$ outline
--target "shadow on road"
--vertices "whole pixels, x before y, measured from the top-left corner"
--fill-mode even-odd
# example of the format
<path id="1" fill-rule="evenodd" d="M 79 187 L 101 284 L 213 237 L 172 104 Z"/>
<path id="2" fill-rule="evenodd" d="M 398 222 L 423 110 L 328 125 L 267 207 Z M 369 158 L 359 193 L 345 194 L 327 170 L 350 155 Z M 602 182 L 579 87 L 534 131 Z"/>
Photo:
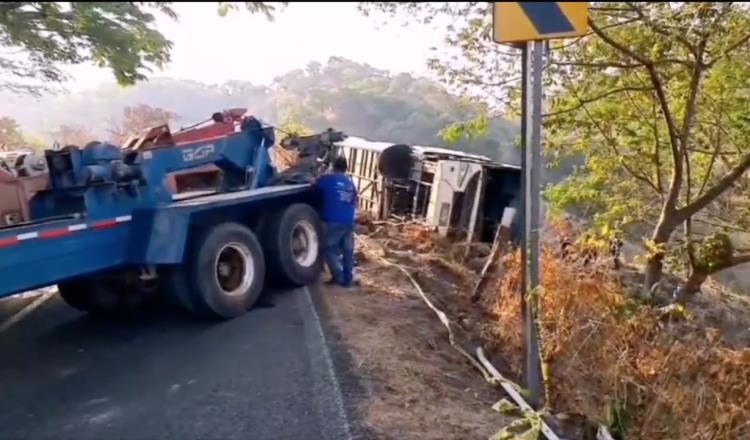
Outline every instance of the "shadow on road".
<path id="1" fill-rule="evenodd" d="M 0 348 L 4 345 L 11 350 L 21 344 L 26 346 L 25 352 L 29 352 L 29 339 L 33 339 L 33 346 L 48 350 L 59 348 L 76 348 L 84 345 L 90 347 L 113 347 L 111 344 L 126 343 L 138 338 L 160 335 L 164 338 L 167 334 L 182 335 L 199 334 L 209 329 L 237 325 L 235 320 L 222 320 L 200 319 L 168 301 L 164 300 L 146 309 L 134 311 L 126 315 L 114 316 L 97 316 L 78 311 L 68 306 L 58 297 L 54 297 L 45 306 L 34 312 L 4 334 L 0 334 Z M 256 305 L 246 314 L 248 318 L 273 308 L 294 292 L 287 290 L 275 289 L 264 293 Z M 19 311 L 30 300 L 24 299 L 17 301 L 6 301 L 5 311 Z"/>
<path id="2" fill-rule="evenodd" d="M 253 310 L 238 319 L 208 322 L 199 320 L 167 303 L 122 318 L 99 318 L 74 310 L 56 296 L 15 326 L 0 334 L 0 388 L 4 391 L 0 404 L 0 438 L 68 438 L 80 440 L 110 438 L 246 438 L 250 431 L 258 438 L 300 438 L 304 432 L 318 432 L 316 413 L 308 407 L 314 395 L 304 334 L 304 318 L 293 290 L 270 290 Z"/>

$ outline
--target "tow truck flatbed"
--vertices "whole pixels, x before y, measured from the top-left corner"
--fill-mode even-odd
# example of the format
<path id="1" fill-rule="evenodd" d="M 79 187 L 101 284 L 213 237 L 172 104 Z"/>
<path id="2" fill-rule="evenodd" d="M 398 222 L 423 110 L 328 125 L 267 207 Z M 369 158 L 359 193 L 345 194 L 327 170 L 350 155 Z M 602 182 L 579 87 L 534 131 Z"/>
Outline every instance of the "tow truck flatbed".
<path id="1" fill-rule="evenodd" d="M 87 219 L 83 217 L 49 221 L 0 230 L 0 292 L 0 298 L 125 265 L 177 264 L 182 261 L 189 226 L 202 219 L 194 217 L 207 213 L 218 214 L 228 208 L 241 211 L 248 209 L 267 209 L 267 205 L 261 203 L 272 199 L 276 203 L 287 203 L 310 192 L 311 185 L 284 185 L 225 193 L 199 196 L 157 207 L 124 212 L 112 217 L 96 219 Z M 231 219 L 232 213 L 225 213 Z"/>

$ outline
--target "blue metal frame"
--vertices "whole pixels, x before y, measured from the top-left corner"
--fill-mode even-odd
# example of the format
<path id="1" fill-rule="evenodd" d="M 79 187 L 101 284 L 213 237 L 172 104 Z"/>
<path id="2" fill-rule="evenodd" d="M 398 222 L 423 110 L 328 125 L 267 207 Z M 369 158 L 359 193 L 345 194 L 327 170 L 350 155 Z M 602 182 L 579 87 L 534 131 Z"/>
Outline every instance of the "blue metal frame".
<path id="1" fill-rule="evenodd" d="M 284 203 L 293 199 L 311 201 L 312 187 L 307 185 L 263 187 L 274 177 L 266 146 L 268 133 L 251 125 L 238 132 L 221 138 L 141 151 L 123 161 L 125 165 L 110 165 L 118 158 L 107 145 L 71 152 L 63 158 L 73 165 L 56 175 L 51 171 L 52 189 L 39 193 L 31 202 L 33 224 L 0 229 L 0 298 L 9 295 L 124 266 L 141 265 L 178 264 L 182 262 L 192 228 L 211 218 L 249 220 L 253 215 L 263 211 L 268 203 Z M 221 193 L 174 202 L 166 186 L 166 176 L 172 172 L 194 168 L 212 163 L 223 170 L 226 181 Z M 110 177 L 123 169 L 139 177 L 123 184 Z M 88 179 L 92 176 L 99 180 L 94 185 Z"/>

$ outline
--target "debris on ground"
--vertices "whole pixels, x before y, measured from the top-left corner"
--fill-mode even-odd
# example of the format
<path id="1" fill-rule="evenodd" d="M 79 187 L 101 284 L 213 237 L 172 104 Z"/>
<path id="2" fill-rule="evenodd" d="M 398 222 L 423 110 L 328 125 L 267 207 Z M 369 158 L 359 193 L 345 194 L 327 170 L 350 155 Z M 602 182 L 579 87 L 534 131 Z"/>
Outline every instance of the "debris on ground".
<path id="1" fill-rule="evenodd" d="M 710 286 L 685 306 L 645 304 L 630 293 L 637 290 L 631 268 L 614 271 L 610 264 L 597 264 L 597 259 L 584 252 L 566 249 L 564 256 L 553 244 L 545 247 L 542 254 L 543 286 L 540 308 L 543 355 L 550 372 L 549 409 L 554 429 L 566 438 L 595 439 L 604 424 L 615 439 L 750 439 L 750 310 L 750 300 Z M 331 301 L 351 316 L 341 318 L 359 359 L 367 358 L 368 345 L 387 352 L 400 353 L 395 347 L 428 346 L 436 359 L 429 360 L 433 377 L 442 377 L 434 365 L 443 365 L 453 355 L 452 365 L 466 382 L 473 374 L 478 397 L 484 387 L 481 376 L 449 349 L 444 330 L 429 309 L 418 300 L 406 276 L 377 262 L 381 256 L 406 267 L 435 303 L 458 327 L 460 339 L 485 348 L 492 362 L 505 376 L 519 383 L 522 363 L 519 286 L 520 280 L 520 258 L 516 253 L 505 257 L 501 271 L 479 302 L 471 303 L 471 292 L 482 265 L 471 264 L 472 259 L 488 258 L 490 247 L 451 242 L 424 225 L 365 222 L 359 225 L 358 256 L 362 290 L 340 297 L 332 294 Z M 391 426 L 395 438 L 411 438 L 414 429 L 435 428 L 422 438 L 489 438 L 509 423 L 500 423 L 489 415 L 499 391 L 491 389 L 485 397 L 471 402 L 442 398 L 457 392 L 460 385 L 445 381 L 433 382 L 438 388 L 422 389 L 403 372 L 416 357 L 383 355 L 373 367 L 374 377 L 386 384 L 395 380 L 399 387 L 427 395 L 427 408 L 423 416 L 399 413 L 398 398 L 379 397 L 367 408 L 372 429 Z M 468 406 L 446 410 L 456 417 L 432 417 L 448 408 L 434 402 L 449 402 L 448 406 Z M 362 333 L 382 332 L 362 342 Z M 375 330 L 374 323 L 383 324 L 383 329 Z"/>
<path id="2" fill-rule="evenodd" d="M 501 396 L 498 390 L 488 387 L 482 378 L 448 343 L 447 332 L 414 291 L 408 279 L 396 269 L 383 266 L 373 259 L 361 260 L 357 273 L 360 284 L 358 289 L 326 288 L 323 292 L 332 323 L 336 327 L 349 351 L 352 366 L 361 380 L 366 396 L 358 409 L 359 417 L 374 439 L 488 439 L 501 427 L 509 423 L 509 418 L 493 410 L 492 406 Z"/>

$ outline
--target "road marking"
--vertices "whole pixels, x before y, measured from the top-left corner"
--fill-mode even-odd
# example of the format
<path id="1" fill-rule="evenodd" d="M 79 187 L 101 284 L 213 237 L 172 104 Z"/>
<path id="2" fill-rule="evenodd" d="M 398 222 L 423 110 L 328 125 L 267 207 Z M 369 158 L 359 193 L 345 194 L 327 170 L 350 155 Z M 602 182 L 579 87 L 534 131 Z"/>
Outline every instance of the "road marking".
<path id="1" fill-rule="evenodd" d="M 47 292 L 43 294 L 38 298 L 12 316 L 7 320 L 0 325 L 0 333 L 6 330 L 18 322 L 37 308 L 53 297 L 56 292 L 56 291 Z"/>
<path id="2" fill-rule="evenodd" d="M 299 302 L 305 301 L 301 304 L 304 308 L 311 310 L 309 315 L 302 310 L 302 316 L 310 319 L 304 319 L 306 330 L 308 337 L 320 341 L 322 348 L 321 353 L 311 352 L 311 364 L 315 367 L 317 361 L 324 365 L 317 365 L 325 376 L 325 383 L 318 383 L 317 386 L 327 386 L 331 389 L 328 391 L 334 394 L 336 418 L 338 419 L 336 424 L 343 432 L 329 433 L 327 429 L 326 420 L 320 420 L 323 424 L 322 428 L 328 434 L 325 438 L 353 440 L 351 428 L 344 406 L 340 385 L 334 369 L 332 358 L 319 315 L 313 302 L 311 294 L 307 286 L 302 289 L 303 295 L 297 296 L 302 298 Z M 319 354 L 322 359 L 317 359 L 315 354 Z M 318 378 L 314 371 L 312 376 Z M 308 330 L 314 334 L 309 334 Z"/>

